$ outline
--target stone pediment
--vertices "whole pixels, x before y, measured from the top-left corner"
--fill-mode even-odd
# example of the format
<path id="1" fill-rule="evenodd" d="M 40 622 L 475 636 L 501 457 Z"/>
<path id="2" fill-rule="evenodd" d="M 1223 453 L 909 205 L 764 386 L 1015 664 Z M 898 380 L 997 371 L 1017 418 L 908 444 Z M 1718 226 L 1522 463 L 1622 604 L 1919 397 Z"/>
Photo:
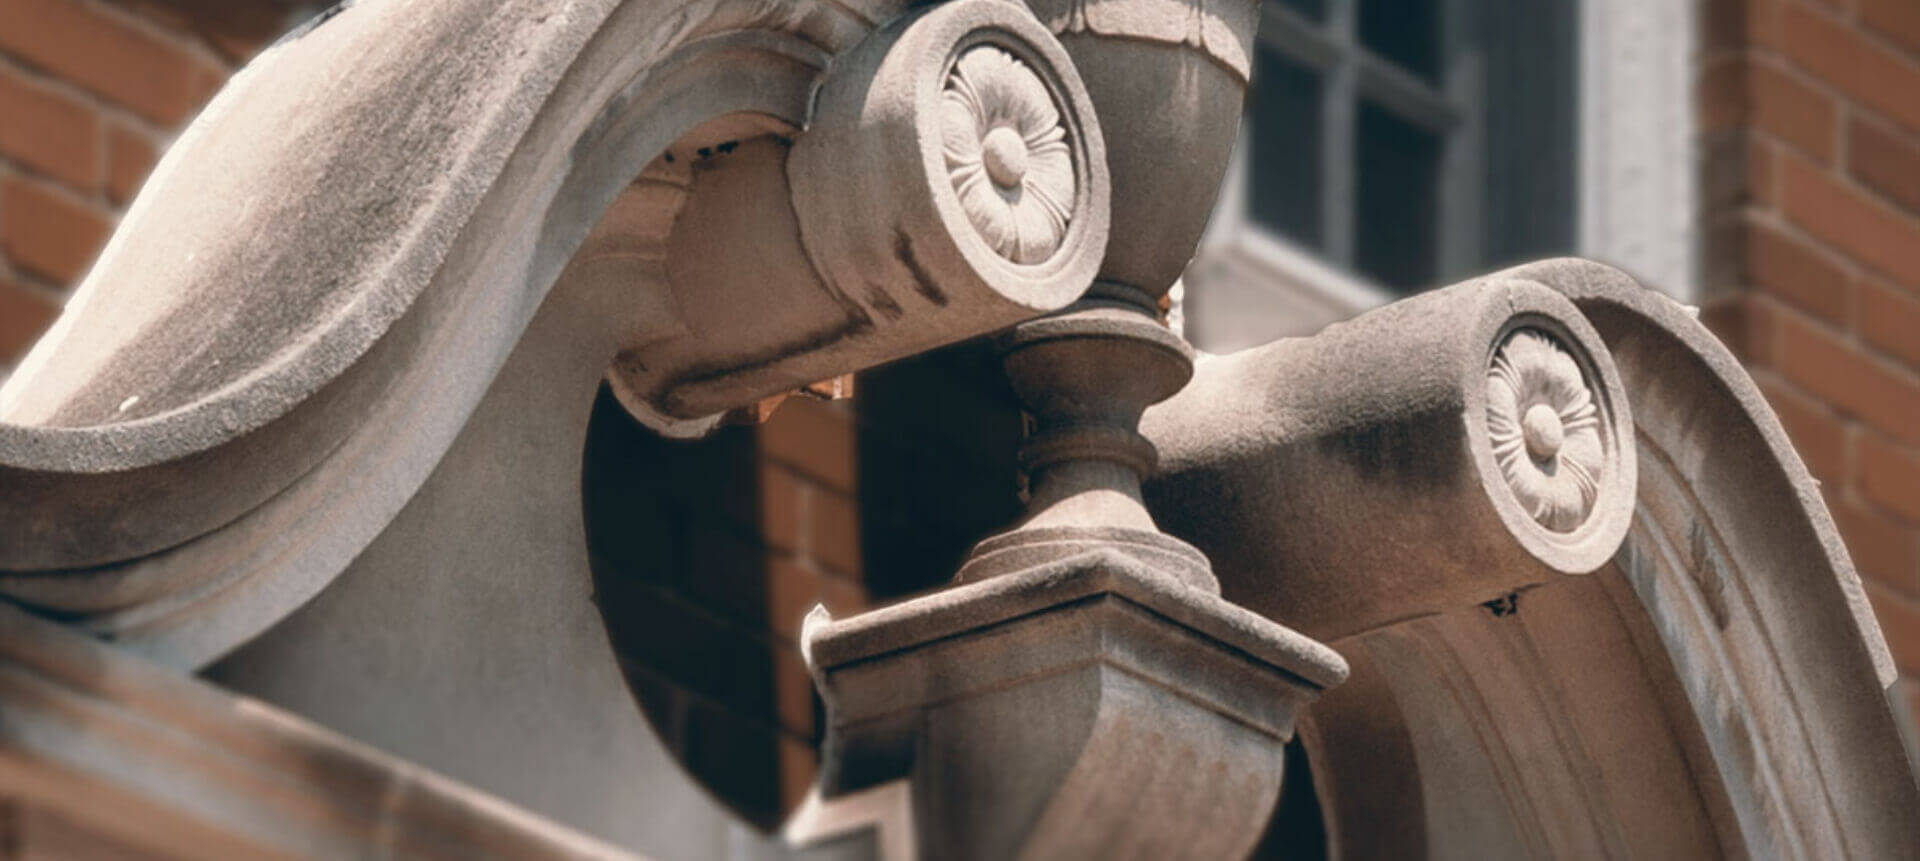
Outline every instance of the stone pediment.
<path id="1" fill-rule="evenodd" d="M 1562 856 L 1682 847 L 1764 855 L 1893 857 L 1914 846 L 1915 791 L 1881 694 L 1893 668 L 1817 489 L 1734 358 L 1681 309 L 1599 264 L 1549 260 L 1418 297 L 1313 336 L 1201 361 L 1152 312 L 1187 258 L 1215 193 L 1243 83 L 1251 16 L 1180 3 L 1034 4 L 971 0 L 931 6 L 815 0 L 444 1 L 350 5 L 271 49 L 230 84 L 166 157 L 56 328 L 0 393 L 0 597 L 115 643 L 98 649 L 40 623 L 0 647 L 197 670 L 253 640 L 221 677 L 488 789 L 616 832 L 644 802 L 631 776 L 668 764 L 621 688 L 585 575 L 578 451 L 597 385 L 663 434 L 698 435 L 720 412 L 799 385 L 1007 328 L 1017 393 L 1040 419 L 1026 466 L 1049 471 L 1027 523 L 984 543 L 952 591 L 839 622 L 816 620 L 808 639 L 829 697 L 828 788 L 862 791 L 913 775 L 925 713 L 990 715 L 940 726 L 946 774 L 979 781 L 910 790 L 959 811 L 1003 778 L 1028 790 L 974 846 L 1243 848 L 1255 840 L 1297 718 L 1337 849 L 1402 856 L 1499 846 Z M 1021 757 L 1035 709 L 1062 716 L 1046 757 Z M 1199 838 L 1128 809 L 1118 796 L 1161 798 Z M 1192 761 L 1216 764 L 1235 786 L 1160 780 Z M 1212 81 L 1170 105 L 1137 98 L 1170 82 Z M 1192 169 L 1167 164 L 1168 141 L 1193 143 Z M 44 690 L 101 688 L 72 672 Z M 1026 671 L 1074 686 L 1035 693 Z"/>
<path id="2" fill-rule="evenodd" d="M 861 40 L 903 4 L 686 0 L 672 3 L 436 3 L 428 10 L 352 4 L 272 46 L 229 84 L 167 154 L 62 318 L 0 393 L 0 560 L 7 595 L 50 611 L 87 616 L 97 629 L 170 661 L 196 665 L 234 646 L 318 591 L 394 517 L 453 442 L 547 299 L 577 315 L 571 337 L 581 367 L 608 378 L 627 406 L 666 433 L 699 434 L 727 409 L 1056 309 L 1084 289 L 1106 240 L 1106 177 L 1098 129 L 1065 57 L 1002 40 L 1055 105 L 1047 204 L 1060 220 L 1048 242 L 1011 255 L 994 246 L 993 225 L 959 196 L 952 167 L 937 163 L 941 57 L 888 73 L 913 82 L 886 117 L 815 101 L 827 67 L 878 63 L 889 39 Z M 950 39 L 988 27 L 1045 36 L 1031 17 L 991 5 L 974 7 Z M 200 607 L 258 600 L 243 621 L 210 627 Z"/>

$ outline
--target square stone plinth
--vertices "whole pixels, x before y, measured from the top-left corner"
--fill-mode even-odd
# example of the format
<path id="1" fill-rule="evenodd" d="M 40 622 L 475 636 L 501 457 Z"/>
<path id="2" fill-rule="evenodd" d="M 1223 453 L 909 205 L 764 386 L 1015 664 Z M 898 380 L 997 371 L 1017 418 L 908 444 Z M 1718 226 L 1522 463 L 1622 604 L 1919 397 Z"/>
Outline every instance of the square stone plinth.
<path id="1" fill-rule="evenodd" d="M 822 792 L 829 796 L 905 776 L 911 779 L 919 843 L 929 857 L 1090 857 L 1116 853 L 1138 857 L 1225 857 L 1243 854 L 1257 838 L 1278 794 L 1284 746 L 1300 708 L 1345 676 L 1345 665 L 1331 649 L 1205 592 L 1185 586 L 1120 553 L 1097 552 L 959 587 L 834 623 L 818 610 L 803 638 L 829 712 Z"/>

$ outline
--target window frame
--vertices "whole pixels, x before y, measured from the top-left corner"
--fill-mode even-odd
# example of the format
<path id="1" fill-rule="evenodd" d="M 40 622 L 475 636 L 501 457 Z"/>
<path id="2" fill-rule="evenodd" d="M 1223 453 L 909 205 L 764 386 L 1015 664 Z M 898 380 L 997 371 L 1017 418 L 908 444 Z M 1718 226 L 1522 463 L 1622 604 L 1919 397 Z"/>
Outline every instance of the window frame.
<path id="1" fill-rule="evenodd" d="M 1575 60 L 1573 253 L 1620 267 L 1683 303 L 1698 301 L 1697 135 L 1690 97 L 1696 26 L 1693 5 L 1661 0 L 1577 0 L 1573 13 L 1578 56 Z M 1300 334 L 1393 300 L 1399 293 L 1352 269 L 1352 121 L 1327 126 L 1342 131 L 1322 134 L 1323 171 L 1331 148 L 1341 147 L 1339 173 L 1325 176 L 1322 198 L 1345 188 L 1345 209 L 1321 212 L 1329 255 L 1306 247 L 1252 220 L 1248 207 L 1249 122 L 1243 120 L 1218 202 L 1195 263 L 1233 270 L 1242 277 L 1232 288 L 1300 293 L 1287 301 L 1324 310 L 1298 328 Z M 1470 271 L 1481 240 L 1478 193 L 1486 148 L 1484 117 L 1462 117 L 1470 125 L 1447 136 L 1442 155 L 1437 269 L 1443 280 Z M 1285 46 L 1286 57 L 1320 73 L 1337 47 L 1315 33 L 1323 27 L 1269 0 L 1262 3 L 1259 40 Z M 1484 86 L 1485 61 L 1443 42 L 1440 91 L 1460 100 Z M 1327 0 L 1327 30 L 1339 26 L 1357 44 L 1357 0 Z M 1377 70 L 1365 78 L 1377 89 L 1363 93 L 1392 110 L 1406 74 L 1380 74 Z M 1459 22 L 1458 0 L 1446 0 L 1445 21 Z M 1321 120 L 1337 93 L 1327 80 Z M 1374 64 L 1355 57 L 1354 86 L 1359 84 L 1358 66 Z M 1358 98 L 1348 98 L 1346 110 L 1357 110 Z"/>

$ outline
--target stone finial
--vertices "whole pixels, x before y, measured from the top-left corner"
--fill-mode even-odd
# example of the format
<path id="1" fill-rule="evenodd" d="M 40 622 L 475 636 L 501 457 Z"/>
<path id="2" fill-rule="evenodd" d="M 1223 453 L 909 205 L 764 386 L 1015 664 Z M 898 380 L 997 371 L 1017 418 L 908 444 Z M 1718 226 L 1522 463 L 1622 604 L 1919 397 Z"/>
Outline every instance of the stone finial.
<path id="1" fill-rule="evenodd" d="M 1016 395 L 1035 421 L 1019 456 L 1030 481 L 1027 513 L 1016 527 L 976 544 L 950 589 L 841 621 L 816 618 L 802 638 L 829 714 L 822 786 L 829 797 L 905 776 L 913 785 L 922 849 L 933 857 L 1241 857 L 1253 846 L 1272 808 L 1296 714 L 1347 671 L 1337 653 L 1225 601 L 1203 553 L 1159 530 L 1141 498 L 1141 482 L 1156 469 L 1157 452 L 1138 429 L 1145 408 L 1177 393 L 1193 377 L 1194 350 L 1160 320 L 1160 303 L 1190 257 L 1215 193 L 1245 81 L 1187 42 L 1141 41 L 1185 26 L 1195 7 L 1120 0 L 1100 8 L 1138 27 L 1116 34 L 1071 28 L 1062 38 L 1103 122 L 1122 130 L 1104 156 L 1115 189 L 1110 211 L 1117 241 L 1104 249 L 1095 281 L 1080 300 L 1053 315 L 1016 324 L 1001 339 L 1003 367 Z M 959 52 L 941 81 L 941 163 L 975 236 L 1015 267 L 1067 256 L 1083 216 L 1065 201 L 1086 199 L 1074 125 L 1054 122 L 1060 98 L 1013 53 L 985 43 Z"/>
<path id="2" fill-rule="evenodd" d="M 1172 396 L 1192 377 L 1193 351 L 1182 338 L 1154 320 L 1149 297 L 1143 292 L 1115 284 L 1099 283 L 1066 313 L 1016 326 L 1004 339 L 1004 366 L 1015 393 L 1036 419 L 1019 457 L 1031 483 L 1027 515 L 1018 527 L 978 543 L 957 577 L 963 582 L 1003 575 L 1094 549 L 1110 549 L 1148 563 L 1157 573 L 1194 588 L 1219 592 L 1205 557 L 1187 544 L 1160 532 L 1142 502 L 1140 484 L 1156 468 L 1156 449 L 1136 428 L 1146 407 Z"/>
<path id="3" fill-rule="evenodd" d="M 1025 0 L 1070 55 L 1109 135 L 1105 143 L 1112 186 L 1112 242 L 1101 264 L 1098 279 L 1146 291 L 1155 302 L 1168 291 L 1191 259 L 1218 196 L 1243 108 L 1260 5 L 1252 0 Z"/>

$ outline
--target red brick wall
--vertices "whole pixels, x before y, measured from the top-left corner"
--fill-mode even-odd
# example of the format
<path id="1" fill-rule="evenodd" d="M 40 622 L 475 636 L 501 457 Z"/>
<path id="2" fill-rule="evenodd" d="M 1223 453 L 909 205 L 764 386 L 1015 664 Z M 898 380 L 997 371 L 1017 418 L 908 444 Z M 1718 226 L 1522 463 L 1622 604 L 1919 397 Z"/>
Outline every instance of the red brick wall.
<path id="1" fill-rule="evenodd" d="M 1748 364 L 1823 490 L 1906 680 L 1904 692 L 1920 714 L 1920 190 L 1920 1 L 1900 0 L 1708 0 L 1704 6 L 1699 111 L 1705 135 L 1709 289 L 1721 299 L 1710 318 Z"/>
<path id="2" fill-rule="evenodd" d="M 78 282 L 165 144 L 240 63 L 280 31 L 289 19 L 291 0 L 131 0 L 119 4 L 89 0 L 0 0 L 0 375 L 13 364 L 54 317 L 72 285 Z"/>
<path id="3" fill-rule="evenodd" d="M 838 618 L 863 610 L 869 601 L 862 577 L 860 519 L 856 493 L 856 437 L 852 404 L 797 397 L 788 399 L 758 431 L 758 486 L 762 529 L 768 549 L 765 574 L 769 621 L 775 634 L 773 680 L 781 735 L 779 749 L 780 796 L 784 809 L 792 810 L 811 788 L 817 768 L 817 746 L 822 728 L 816 725 L 815 691 L 798 651 L 800 623 L 816 604 L 823 604 Z"/>
<path id="4" fill-rule="evenodd" d="M 797 647 L 801 620 L 819 602 L 841 617 L 865 608 L 861 536 L 854 494 L 857 438 L 851 404 L 792 398 L 761 425 L 725 427 L 701 441 L 666 441 L 643 428 L 603 391 L 588 434 L 584 451 L 583 499 L 596 600 L 628 683 L 664 746 L 675 752 L 688 771 L 751 821 L 772 828 L 803 798 L 816 773 L 819 707 Z"/>

